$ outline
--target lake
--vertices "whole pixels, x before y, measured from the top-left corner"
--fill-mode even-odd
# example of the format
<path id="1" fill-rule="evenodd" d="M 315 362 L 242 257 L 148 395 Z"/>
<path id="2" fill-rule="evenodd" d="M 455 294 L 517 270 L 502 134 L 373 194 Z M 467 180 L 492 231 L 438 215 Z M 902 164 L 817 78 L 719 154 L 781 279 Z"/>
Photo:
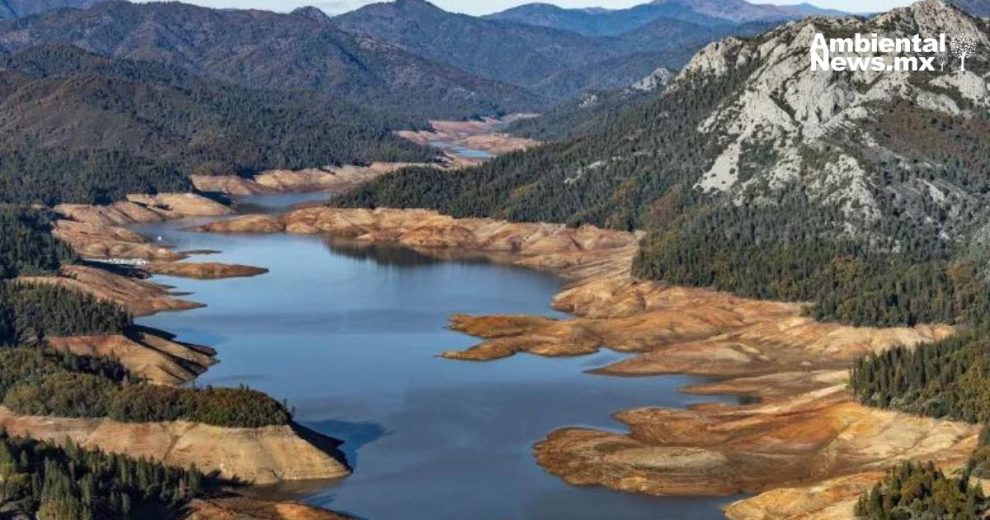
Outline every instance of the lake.
<path id="1" fill-rule="evenodd" d="M 233 386 L 244 384 L 288 401 L 301 424 L 344 441 L 343 448 L 355 473 L 341 481 L 295 483 L 255 491 L 264 496 L 298 499 L 364 518 L 381 520 L 416 519 L 597 519 L 723 518 L 719 508 L 732 498 L 671 499 L 640 496 L 591 487 L 573 487 L 540 469 L 532 455 L 532 445 L 558 427 L 579 426 L 620 429 L 609 415 L 620 409 L 652 405 L 678 407 L 708 399 L 678 394 L 677 387 L 696 381 L 686 377 L 617 378 L 584 373 L 623 357 L 609 350 L 587 357 L 552 359 L 526 355 L 485 363 L 453 361 L 436 357 L 441 351 L 468 348 L 477 340 L 444 328 L 454 313 L 487 314 L 518 313 L 565 317 L 548 306 L 561 281 L 545 273 L 475 261 L 437 261 L 403 248 L 358 246 L 310 236 L 272 235 L 261 236 L 200 234 L 180 230 L 191 222 L 173 222 L 136 228 L 185 250 L 217 250 L 223 253 L 194 259 L 238 263 L 270 268 L 270 274 L 246 279 L 199 281 L 158 276 L 153 279 L 191 293 L 190 299 L 208 304 L 206 308 L 141 318 L 139 323 L 177 333 L 180 340 L 216 347 L 221 362 L 197 380 L 198 385 Z M 240 205 L 252 211 L 276 211 L 292 203 L 322 199 L 327 195 L 255 197 Z"/>

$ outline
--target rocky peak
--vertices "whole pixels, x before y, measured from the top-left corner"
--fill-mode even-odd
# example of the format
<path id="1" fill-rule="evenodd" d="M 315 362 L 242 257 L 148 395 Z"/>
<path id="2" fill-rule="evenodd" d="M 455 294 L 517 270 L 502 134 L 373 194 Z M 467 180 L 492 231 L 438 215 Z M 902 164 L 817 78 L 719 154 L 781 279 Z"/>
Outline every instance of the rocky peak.
<path id="1" fill-rule="evenodd" d="M 653 92 L 658 90 L 667 85 L 674 74 L 668 69 L 664 67 L 660 67 L 647 76 L 633 84 L 630 88 L 643 92 Z"/>
<path id="2" fill-rule="evenodd" d="M 327 23 L 331 21 L 331 18 L 319 8 L 312 6 L 306 6 L 295 9 L 290 13 L 293 15 L 306 18 L 322 23 Z"/>

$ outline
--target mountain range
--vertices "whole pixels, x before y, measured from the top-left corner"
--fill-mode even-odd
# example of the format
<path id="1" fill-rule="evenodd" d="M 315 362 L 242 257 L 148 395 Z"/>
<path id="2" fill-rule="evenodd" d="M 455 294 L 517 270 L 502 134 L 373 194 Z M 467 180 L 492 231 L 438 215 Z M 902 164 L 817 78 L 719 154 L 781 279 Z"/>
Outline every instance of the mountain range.
<path id="1" fill-rule="evenodd" d="M 104 0 L 0 0 L 0 20 L 10 18 L 15 18 L 33 15 L 56 9 L 65 8 L 78 8 L 83 9 L 94 6 Z"/>
<path id="2" fill-rule="evenodd" d="M 52 45 L 31 48 L 0 60 L 0 203 L 26 202 L 52 204 L 66 201 L 111 202 L 128 194 L 189 189 L 187 178 L 192 173 L 253 173 L 263 169 L 306 167 L 377 160 L 430 161 L 435 154 L 396 137 L 387 129 L 396 122 L 319 96 L 252 90 L 201 79 L 182 69 L 154 62 L 113 59 L 91 53 L 74 46 Z"/>
<path id="3" fill-rule="evenodd" d="M 799 9 L 788 10 L 764 6 L 753 6 L 740 0 L 733 3 L 734 9 L 724 6 L 720 10 L 700 0 L 682 0 L 649 4 L 626 10 L 569 10 L 541 4 L 532 4 L 482 18 L 449 13 L 424 0 L 397 0 L 390 2 L 375 3 L 333 18 L 334 23 L 346 31 L 373 37 L 434 61 L 457 67 L 482 77 L 523 87 L 554 102 L 566 100 L 586 91 L 626 87 L 659 67 L 679 68 L 704 44 L 728 35 L 755 34 L 778 22 L 800 17 Z M 808 14 L 823 11 L 807 8 Z"/>
<path id="4" fill-rule="evenodd" d="M 712 27 L 733 24 L 788 20 L 817 15 L 838 16 L 846 14 L 840 11 L 823 9 L 807 4 L 784 6 L 751 4 L 741 0 L 657 0 L 627 9 L 566 9 L 550 4 L 527 4 L 490 15 L 486 18 L 511 21 L 537 26 L 554 28 L 591 36 L 615 36 L 644 27 L 659 19 L 678 20 L 705 27 Z"/>
<path id="5" fill-rule="evenodd" d="M 433 62 L 381 41 L 345 32 L 325 18 L 314 17 L 308 9 L 290 15 L 248 10 L 215 10 L 178 3 L 135 4 L 112 0 L 85 10 L 59 10 L 0 23 L 0 52 L 8 54 L 42 44 L 70 44 L 108 57 L 149 60 L 180 67 L 201 77 L 237 84 L 248 88 L 290 91 L 305 90 L 329 94 L 351 103 L 426 117 L 460 117 L 534 108 L 541 102 L 521 87 L 479 78 L 458 68 Z"/>
<path id="6" fill-rule="evenodd" d="M 342 202 L 353 205 L 437 208 L 458 216 L 496 216 L 515 220 L 581 223 L 652 231 L 636 267 L 639 275 L 684 284 L 710 286 L 751 296 L 815 302 L 818 317 L 858 323 L 900 323 L 954 321 L 961 311 L 945 298 L 960 298 L 961 276 L 972 276 L 987 256 L 990 237 L 990 161 L 990 95 L 986 89 L 990 70 L 986 59 L 970 58 L 964 72 L 958 59 L 945 61 L 946 70 L 932 73 L 811 72 L 807 53 L 814 34 L 841 35 L 876 32 L 902 37 L 946 31 L 990 48 L 990 22 L 973 18 L 939 0 L 926 0 L 871 18 L 814 18 L 780 27 L 751 39 L 727 38 L 702 49 L 663 92 L 602 120 L 580 138 L 501 158 L 465 174 L 437 174 L 429 170 L 383 179 Z"/>

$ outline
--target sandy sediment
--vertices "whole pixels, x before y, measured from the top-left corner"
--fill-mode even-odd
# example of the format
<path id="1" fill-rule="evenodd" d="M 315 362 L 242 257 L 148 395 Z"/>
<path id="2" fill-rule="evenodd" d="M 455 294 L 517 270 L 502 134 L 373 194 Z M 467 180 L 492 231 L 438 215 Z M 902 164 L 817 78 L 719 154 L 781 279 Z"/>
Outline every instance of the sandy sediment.
<path id="1" fill-rule="evenodd" d="M 260 428 L 226 428 L 182 421 L 157 423 L 126 423 L 105 419 L 16 416 L 6 408 L 0 407 L 0 426 L 10 434 L 61 444 L 69 440 L 83 447 L 128 455 L 137 458 L 144 457 L 178 467 L 196 467 L 207 473 L 215 473 L 223 478 L 258 484 L 267 484 L 290 480 L 331 479 L 349 475 L 349 468 L 331 451 L 336 441 L 323 437 L 326 447 L 318 447 L 301 436 L 294 426 L 272 426 Z M 308 431 L 309 436 L 318 435 Z"/>

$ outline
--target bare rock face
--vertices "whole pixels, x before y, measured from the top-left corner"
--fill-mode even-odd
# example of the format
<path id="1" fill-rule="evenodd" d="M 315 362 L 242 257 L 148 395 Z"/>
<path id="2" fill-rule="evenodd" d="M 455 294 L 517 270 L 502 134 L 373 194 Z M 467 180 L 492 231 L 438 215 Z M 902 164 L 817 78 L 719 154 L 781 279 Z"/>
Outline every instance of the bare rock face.
<path id="1" fill-rule="evenodd" d="M 291 426 L 273 426 L 261 428 L 225 428 L 181 421 L 166 423 L 125 423 L 104 419 L 89 419 L 17 416 L 0 406 L 0 426 L 10 434 L 59 444 L 69 440 L 83 447 L 128 455 L 137 458 L 145 457 L 169 465 L 187 468 L 194 466 L 207 473 L 215 472 L 223 478 L 258 484 L 269 484 L 288 480 L 331 479 L 349 475 L 349 468 L 333 453 L 325 451 L 306 440 Z"/>
<path id="2" fill-rule="evenodd" d="M 155 283 L 119 275 L 100 269 L 83 266 L 67 266 L 62 268 L 57 276 L 22 277 L 18 279 L 30 283 L 45 283 L 58 285 L 92 295 L 98 298 L 119 303 L 134 316 L 144 316 L 163 311 L 185 310 L 202 307 L 202 304 L 182 300 L 172 296 L 168 288 Z"/>
<path id="3" fill-rule="evenodd" d="M 190 382 L 217 362 L 214 357 L 216 353 L 212 348 L 176 342 L 164 336 L 145 331 L 137 331 L 128 336 L 116 335 L 63 337 L 46 338 L 51 348 L 68 351 L 76 355 L 110 357 L 119 360 L 129 372 L 150 383 L 177 386 Z"/>

